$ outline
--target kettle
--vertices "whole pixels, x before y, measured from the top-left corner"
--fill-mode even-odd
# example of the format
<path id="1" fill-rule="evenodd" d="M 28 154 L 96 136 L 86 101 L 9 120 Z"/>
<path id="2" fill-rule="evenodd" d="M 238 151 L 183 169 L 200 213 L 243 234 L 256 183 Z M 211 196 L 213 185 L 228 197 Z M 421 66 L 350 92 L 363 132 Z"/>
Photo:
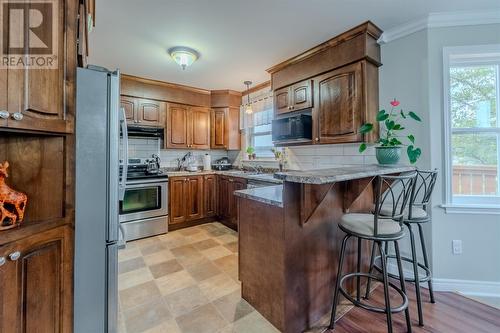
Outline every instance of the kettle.
<path id="1" fill-rule="evenodd" d="M 151 159 L 146 160 L 147 165 L 146 172 L 148 174 L 158 174 L 160 171 L 160 159 L 158 155 L 154 154 L 153 154 Z"/>

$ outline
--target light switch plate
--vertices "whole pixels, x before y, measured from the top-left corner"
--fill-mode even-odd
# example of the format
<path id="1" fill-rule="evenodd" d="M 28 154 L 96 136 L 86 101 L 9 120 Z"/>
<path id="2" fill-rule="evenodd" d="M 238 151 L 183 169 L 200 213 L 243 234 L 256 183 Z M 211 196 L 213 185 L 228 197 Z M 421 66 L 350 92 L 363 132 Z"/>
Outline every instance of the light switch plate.
<path id="1" fill-rule="evenodd" d="M 462 240 L 452 240 L 452 251 L 454 255 L 458 255 L 462 254 Z"/>

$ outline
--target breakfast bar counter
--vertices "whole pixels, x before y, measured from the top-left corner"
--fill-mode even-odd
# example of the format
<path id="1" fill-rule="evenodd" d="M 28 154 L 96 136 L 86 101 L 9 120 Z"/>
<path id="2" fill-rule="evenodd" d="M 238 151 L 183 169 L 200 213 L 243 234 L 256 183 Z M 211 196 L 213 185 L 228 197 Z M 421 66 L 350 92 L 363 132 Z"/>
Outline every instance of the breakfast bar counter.
<path id="1" fill-rule="evenodd" d="M 242 297 L 282 332 L 302 332 L 312 327 L 328 316 L 331 308 L 334 283 L 337 275 L 338 258 L 343 234 L 337 226 L 342 215 L 347 212 L 370 212 L 373 206 L 373 179 L 379 174 L 398 174 L 414 170 L 412 166 L 391 166 L 365 165 L 363 166 L 342 166 L 330 169 L 309 171 L 293 171 L 277 173 L 275 177 L 284 181 L 283 185 L 235 192 L 238 199 L 239 261 L 239 277 L 242 284 Z M 355 253 L 353 245 L 349 243 L 345 263 L 345 270 L 351 270 L 355 265 Z M 368 268 L 369 254 L 369 244 L 363 244 L 364 269 Z M 353 285 L 347 284 L 347 289 L 352 290 Z"/>

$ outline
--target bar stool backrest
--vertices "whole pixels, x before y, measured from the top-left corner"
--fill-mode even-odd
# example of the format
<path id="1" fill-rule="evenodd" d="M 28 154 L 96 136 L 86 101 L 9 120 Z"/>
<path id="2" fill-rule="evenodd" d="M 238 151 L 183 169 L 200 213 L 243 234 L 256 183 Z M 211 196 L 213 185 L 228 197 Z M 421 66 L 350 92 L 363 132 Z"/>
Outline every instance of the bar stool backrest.
<path id="1" fill-rule="evenodd" d="M 375 197 L 374 226 L 374 235 L 378 237 L 378 224 L 379 220 L 392 220 L 402 224 L 405 213 L 405 208 L 409 201 L 415 182 L 417 175 L 416 171 L 402 175 L 396 176 L 379 175 L 376 180 Z M 391 212 L 390 216 L 385 210 L 382 215 L 380 210 L 384 207 L 387 211 L 387 207 L 391 208 Z"/>
<path id="2" fill-rule="evenodd" d="M 427 211 L 427 208 L 430 201 L 431 197 L 437 178 L 438 173 L 437 168 L 433 170 L 417 170 L 417 174 L 415 183 L 414 188 L 411 195 L 409 205 L 409 213 L 408 218 L 411 219 L 412 217 L 412 209 L 415 207 L 420 207 Z"/>

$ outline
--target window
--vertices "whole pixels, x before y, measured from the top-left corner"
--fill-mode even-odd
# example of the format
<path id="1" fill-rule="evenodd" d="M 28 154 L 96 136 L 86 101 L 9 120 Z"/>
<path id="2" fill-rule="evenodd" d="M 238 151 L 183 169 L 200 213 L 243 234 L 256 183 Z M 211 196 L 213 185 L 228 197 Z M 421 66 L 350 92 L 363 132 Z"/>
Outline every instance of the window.
<path id="1" fill-rule="evenodd" d="M 246 115 L 246 125 L 245 125 L 247 136 L 247 146 L 251 146 L 255 148 L 256 157 L 272 157 L 274 156 L 271 150 L 273 147 L 271 130 L 272 128 L 272 121 L 274 112 L 272 94 L 267 93 L 265 94 L 253 99 L 252 106 L 253 113 L 249 115 Z"/>
<path id="2" fill-rule="evenodd" d="M 462 47 L 445 48 L 444 52 L 445 118 L 445 126 L 447 154 L 446 158 L 447 166 L 447 204 L 456 205 L 500 206 L 500 122 L 499 113 L 500 91 L 500 45 L 490 46 Z"/>

